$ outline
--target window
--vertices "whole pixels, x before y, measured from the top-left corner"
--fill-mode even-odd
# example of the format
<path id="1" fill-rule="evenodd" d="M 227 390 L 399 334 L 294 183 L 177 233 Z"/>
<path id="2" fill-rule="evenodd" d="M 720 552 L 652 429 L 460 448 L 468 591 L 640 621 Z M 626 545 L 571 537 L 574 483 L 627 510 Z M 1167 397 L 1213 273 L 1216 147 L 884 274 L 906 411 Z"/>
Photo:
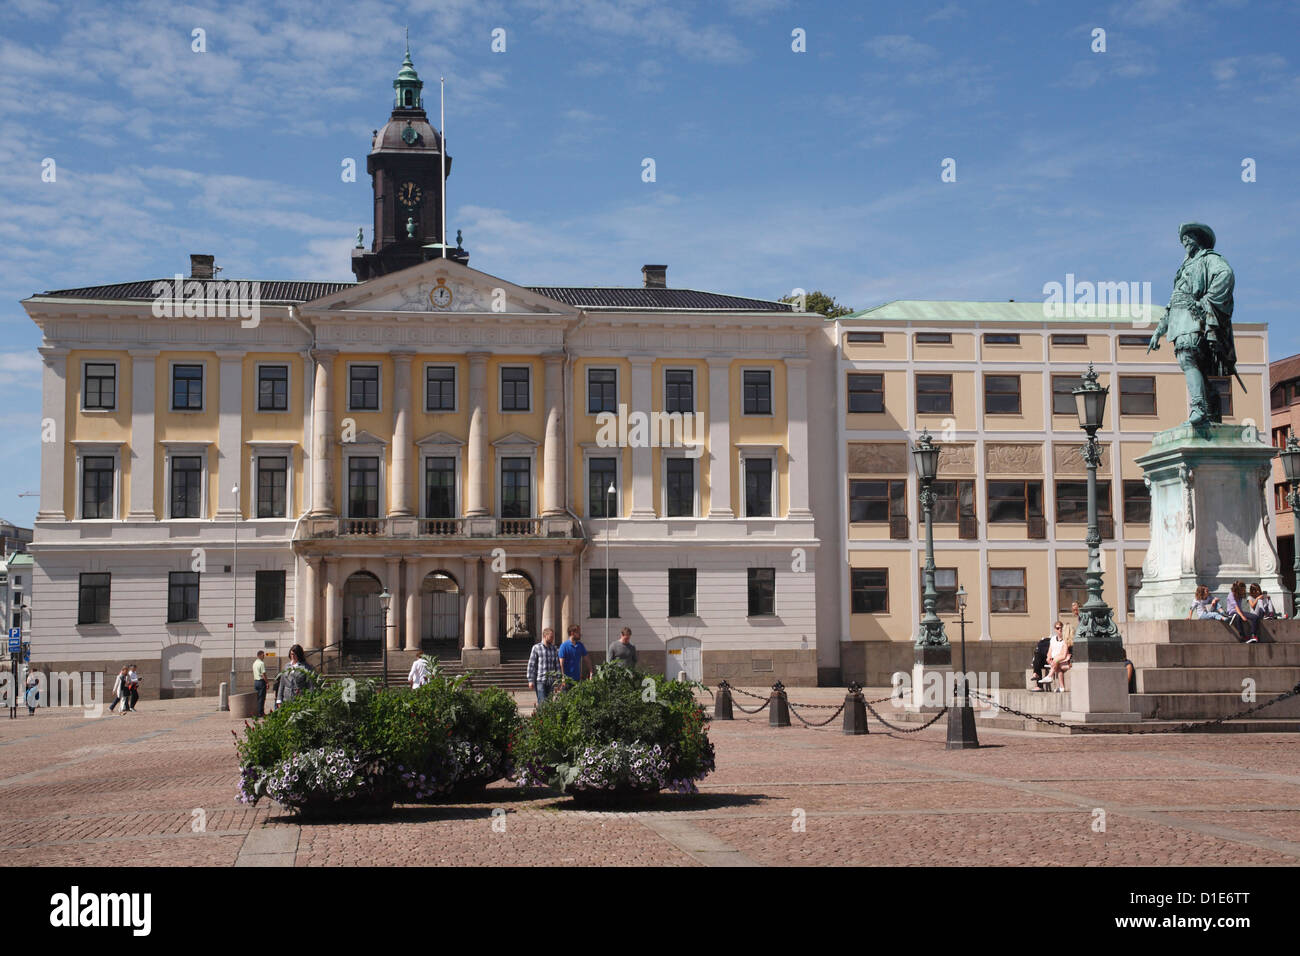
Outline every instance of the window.
<path id="1" fill-rule="evenodd" d="M 1051 344 L 1054 346 L 1086 346 L 1088 342 L 1086 334 L 1060 333 L 1051 335 Z"/>
<path id="2" fill-rule="evenodd" d="M 983 340 L 985 345 L 1020 345 L 1020 335 L 1015 333 L 985 333 Z"/>
<path id="3" fill-rule="evenodd" d="M 78 624 L 109 624 L 110 592 L 111 575 L 107 573 L 81 573 L 79 577 Z"/>
<path id="4" fill-rule="evenodd" d="M 602 569 L 591 569 L 589 583 L 590 609 L 589 617 L 593 619 L 619 618 L 618 589 L 618 570 L 613 568 L 608 571 L 608 590 L 606 586 L 606 571 Z M 608 604 L 605 598 L 608 593 Z"/>
<path id="5" fill-rule="evenodd" d="M 772 373 L 769 368 L 759 370 L 744 370 L 743 375 L 743 413 L 747 415 L 768 415 L 772 413 Z"/>
<path id="6" fill-rule="evenodd" d="M 258 367 L 258 411 L 287 411 L 289 406 L 288 401 L 289 373 L 288 367 L 283 365 L 270 365 Z"/>
<path id="7" fill-rule="evenodd" d="M 199 572 L 171 572 L 169 576 L 168 599 L 168 622 L 198 622 L 199 586 Z"/>
<path id="8" fill-rule="evenodd" d="M 1053 415 L 1062 415 L 1077 416 L 1077 402 L 1072 390 L 1082 386 L 1082 378 L 1078 376 L 1064 375 L 1053 375 L 1051 380 L 1052 388 Z"/>
<path id="9" fill-rule="evenodd" d="M 987 483 L 988 507 L 988 523 L 1013 523 L 1026 522 L 1030 517 L 1042 517 L 1042 482 L 1038 480 L 1029 481 L 991 481 Z"/>
<path id="10" fill-rule="evenodd" d="M 671 413 L 675 412 L 690 413 L 695 412 L 694 401 L 694 372 L 689 369 L 670 369 L 665 371 L 665 411 Z"/>
<path id="11" fill-rule="evenodd" d="M 847 333 L 847 341 L 852 344 L 876 344 L 883 343 L 884 339 L 884 333 L 879 331 L 874 331 L 870 332 L 851 332 Z"/>
<path id="12" fill-rule="evenodd" d="M 688 458 L 666 458 L 666 517 L 694 517 L 695 511 L 694 461 Z"/>
<path id="13" fill-rule="evenodd" d="M 1123 347 L 1148 347 L 1151 337 L 1143 335 L 1135 335 L 1131 334 L 1125 335 L 1122 334 L 1118 336 L 1118 344 Z"/>
<path id="14" fill-rule="evenodd" d="M 171 504 L 170 517 L 174 519 L 179 518 L 200 518 L 202 495 L 202 458 L 198 456 L 172 456 L 171 461 L 171 487 L 170 498 Z"/>
<path id="15" fill-rule="evenodd" d="M 1120 415 L 1156 415 L 1155 376 L 1119 376 L 1120 398 Z"/>
<path id="16" fill-rule="evenodd" d="M 1061 524 L 1087 524 L 1087 482 L 1058 480 L 1055 485 L 1056 503 L 1056 521 Z M 1111 480 L 1097 480 L 1097 510 L 1099 518 L 1111 516 Z"/>
<path id="17" fill-rule="evenodd" d="M 1018 375 L 984 375 L 985 391 L 985 414 L 1019 414 L 1021 410 L 1020 379 Z"/>
<path id="18" fill-rule="evenodd" d="M 452 366 L 426 366 L 426 411 L 454 411 L 456 407 L 456 368 Z"/>
<path id="19" fill-rule="evenodd" d="M 990 609 L 992 613 L 1027 613 L 1027 596 L 1024 569 L 998 569 L 990 568 Z"/>
<path id="20" fill-rule="evenodd" d="M 116 406 L 116 365 L 111 363 L 95 363 L 87 362 L 84 366 L 85 381 L 83 393 L 83 410 L 113 410 Z"/>
<path id="21" fill-rule="evenodd" d="M 1285 426 L 1277 427 L 1272 429 L 1272 443 L 1274 447 L 1281 448 L 1285 448 L 1290 434 L 1290 426 Z"/>
<path id="22" fill-rule="evenodd" d="M 1126 598 L 1127 612 L 1131 615 L 1135 613 L 1135 599 L 1142 586 L 1143 578 L 1143 567 L 1126 568 Z"/>
<path id="23" fill-rule="evenodd" d="M 172 371 L 172 410 L 203 410 L 203 373 L 204 369 L 202 365 L 174 365 Z"/>
<path id="24" fill-rule="evenodd" d="M 358 519 L 372 519 L 379 517 L 379 457 L 358 457 L 348 457 L 348 517 Z"/>
<path id="25" fill-rule="evenodd" d="M 953 382 L 951 374 L 917 374 L 916 379 L 916 409 L 918 413 L 951 413 L 953 409 Z"/>
<path id="26" fill-rule="evenodd" d="M 1275 484 L 1275 512 L 1290 512 L 1290 502 L 1287 496 L 1289 492 L 1289 484 L 1285 482 Z"/>
<path id="27" fill-rule="evenodd" d="M 1125 480 L 1122 485 L 1123 501 L 1123 519 L 1126 524 L 1149 526 L 1151 505 L 1150 492 L 1144 480 Z"/>
<path id="28" fill-rule="evenodd" d="M 957 523 L 960 518 L 971 518 L 975 517 L 974 480 L 936 480 L 930 486 L 935 499 L 932 508 L 932 520 L 936 523 Z"/>
<path id="29" fill-rule="evenodd" d="M 696 569 L 669 569 L 669 604 L 668 617 L 692 616 L 696 615 Z"/>
<path id="30" fill-rule="evenodd" d="M 430 519 L 449 519 L 455 517 L 455 459 L 451 457 L 427 457 L 425 461 L 425 518 Z"/>
<path id="31" fill-rule="evenodd" d="M 110 519 L 114 517 L 114 493 L 115 459 L 110 456 L 87 456 L 82 459 L 82 509 L 81 518 L 86 519 Z"/>
<path id="32" fill-rule="evenodd" d="M 1220 416 L 1229 417 L 1233 416 L 1233 394 L 1231 377 L 1211 377 L 1208 381 L 1209 390 L 1213 393 L 1217 393 L 1219 405 Z"/>
<path id="33" fill-rule="evenodd" d="M 938 613 L 957 613 L 957 573 L 955 568 L 935 568 L 935 589 L 938 595 L 935 608 Z M 922 566 L 918 577 L 921 599 L 921 606 L 924 610 L 924 599 L 925 583 L 924 566 Z"/>
<path id="34" fill-rule="evenodd" d="M 1086 568 L 1058 568 L 1058 605 L 1063 615 L 1076 602 L 1082 607 L 1087 598 Z"/>
<path id="35" fill-rule="evenodd" d="M 888 569 L 854 568 L 851 572 L 851 613 L 888 613 Z"/>
<path id="36" fill-rule="evenodd" d="M 1272 387 L 1270 395 L 1271 409 L 1276 410 L 1287 408 L 1287 399 L 1285 386 L 1280 385 Z"/>
<path id="37" fill-rule="evenodd" d="M 349 367 L 349 411 L 380 411 L 379 383 L 380 369 L 378 365 L 357 365 Z"/>
<path id="38" fill-rule="evenodd" d="M 850 523 L 884 523 L 895 517 L 907 517 L 906 480 L 850 480 Z"/>
<path id="39" fill-rule="evenodd" d="M 524 518 L 532 516 L 531 499 L 531 459 L 523 457 L 502 458 L 502 495 L 501 518 Z"/>
<path id="40" fill-rule="evenodd" d="M 748 578 L 748 617 L 775 616 L 775 568 L 748 568 L 747 572 Z"/>
<path id="41" fill-rule="evenodd" d="M 883 374 L 859 374 L 849 373 L 848 378 L 848 411 L 855 413 L 880 413 L 884 411 L 883 394 Z"/>
<path id="42" fill-rule="evenodd" d="M 283 456 L 266 457 L 258 456 L 257 461 L 257 506 L 256 517 L 261 518 L 284 518 L 287 514 L 287 482 L 288 458 Z"/>
<path id="43" fill-rule="evenodd" d="M 588 459 L 588 478 L 589 486 L 588 509 L 589 518 L 617 517 L 617 463 L 614 457 L 603 457 Z M 616 487 L 613 496 L 608 491 L 611 486 Z"/>
<path id="44" fill-rule="evenodd" d="M 501 411 L 529 411 L 531 407 L 530 396 L 530 367 L 503 367 L 500 372 L 501 390 Z"/>
<path id="45" fill-rule="evenodd" d="M 258 570 L 255 574 L 255 621 L 282 621 L 285 616 L 285 598 L 286 572 L 282 570 Z"/>
<path id="46" fill-rule="evenodd" d="M 771 458 L 744 458 L 745 482 L 745 517 L 774 517 L 772 492 L 773 476 L 773 462 Z"/>
<path id="47" fill-rule="evenodd" d="M 918 332 L 915 336 L 915 342 L 918 344 L 951 344 L 952 340 L 952 333 Z"/>
<path id="48" fill-rule="evenodd" d="M 617 412 L 617 369 L 595 368 L 588 368 L 588 414 L 596 414 L 602 412 Z"/>

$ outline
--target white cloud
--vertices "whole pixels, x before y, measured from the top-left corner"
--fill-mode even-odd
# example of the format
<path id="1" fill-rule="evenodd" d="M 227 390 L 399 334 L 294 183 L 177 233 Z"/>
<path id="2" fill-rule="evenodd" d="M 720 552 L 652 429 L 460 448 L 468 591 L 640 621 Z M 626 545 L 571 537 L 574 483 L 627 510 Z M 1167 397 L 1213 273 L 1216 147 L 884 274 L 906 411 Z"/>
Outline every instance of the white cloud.
<path id="1" fill-rule="evenodd" d="M 939 57 L 938 49 L 921 42 L 909 35 L 879 35 L 868 40 L 865 45 L 868 51 L 889 62 L 915 64 L 932 61 Z"/>

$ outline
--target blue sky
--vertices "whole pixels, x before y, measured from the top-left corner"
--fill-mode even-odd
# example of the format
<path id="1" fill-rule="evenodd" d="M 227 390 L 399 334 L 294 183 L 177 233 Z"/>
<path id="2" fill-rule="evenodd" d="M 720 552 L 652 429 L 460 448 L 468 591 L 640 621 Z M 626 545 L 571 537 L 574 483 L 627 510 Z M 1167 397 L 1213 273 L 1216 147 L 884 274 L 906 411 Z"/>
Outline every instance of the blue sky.
<path id="1" fill-rule="evenodd" d="M 522 284 L 638 285 L 643 262 L 668 263 L 668 284 L 774 298 L 796 287 L 824 290 L 857 309 L 898 298 L 1040 299 L 1046 281 L 1148 281 L 1162 304 L 1181 255 L 1176 226 L 1187 219 L 1211 223 L 1237 275 L 1237 319 L 1270 322 L 1274 358 L 1300 351 L 1294 300 L 1300 274 L 1300 5 L 1290 0 L 1132 0 L 1116 3 L 915 0 L 895 3 L 724 0 L 700 5 L 658 0 L 430 0 L 423 2 L 300 0 L 221 4 L 4 0 L 0 29 L 0 417 L 10 466 L 0 471 L 0 514 L 26 524 L 34 516 L 39 442 L 39 334 L 17 302 L 41 290 L 186 272 L 189 252 L 214 253 L 225 278 L 351 279 L 348 252 L 361 225 L 370 239 L 369 133 L 387 118 L 406 25 L 433 116 L 439 74 L 448 78 L 449 229 L 463 229 L 472 266 Z M 358 183 L 341 182 L 341 162 L 351 156 L 362 170 Z M 956 160 L 956 183 L 939 181 L 944 158 Z M 41 161 L 55 159 L 57 181 L 41 182 Z M 206 30 L 206 53 L 191 51 L 193 29 Z M 656 182 L 641 181 L 643 158 L 656 160 Z M 506 52 L 491 52 L 493 29 L 506 30 Z M 1241 162 L 1255 159 L 1258 180 L 1243 183 Z M 1105 29 L 1106 52 L 1092 52 L 1094 28 Z M 806 32 L 806 53 L 792 51 L 794 29 Z"/>

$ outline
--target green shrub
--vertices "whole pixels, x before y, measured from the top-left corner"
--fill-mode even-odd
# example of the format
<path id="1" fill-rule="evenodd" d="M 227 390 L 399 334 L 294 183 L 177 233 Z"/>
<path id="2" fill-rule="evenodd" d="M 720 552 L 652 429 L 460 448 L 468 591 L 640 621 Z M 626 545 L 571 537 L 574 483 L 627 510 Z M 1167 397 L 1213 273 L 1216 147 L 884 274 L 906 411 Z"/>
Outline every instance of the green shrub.
<path id="1" fill-rule="evenodd" d="M 523 724 L 514 744 L 515 779 L 523 785 L 551 785 L 573 793 L 654 791 L 665 788 L 681 792 L 695 792 L 695 783 L 714 769 L 714 749 L 707 736 L 705 712 L 693 697 L 696 685 L 638 672 L 618 663 L 599 666 L 592 680 L 567 685 Z"/>

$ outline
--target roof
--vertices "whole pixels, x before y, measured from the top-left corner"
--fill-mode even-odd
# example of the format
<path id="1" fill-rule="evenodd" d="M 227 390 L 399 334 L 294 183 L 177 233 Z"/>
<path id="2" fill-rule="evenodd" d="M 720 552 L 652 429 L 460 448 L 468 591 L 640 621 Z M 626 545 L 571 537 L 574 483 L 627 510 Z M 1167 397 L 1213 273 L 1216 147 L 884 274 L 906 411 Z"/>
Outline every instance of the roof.
<path id="1" fill-rule="evenodd" d="M 1270 364 L 1270 382 L 1275 386 L 1293 379 L 1300 378 L 1300 354 L 1278 359 Z"/>
<path id="2" fill-rule="evenodd" d="M 1041 300 L 1021 302 L 1009 301 L 896 300 L 842 317 L 841 322 L 862 319 L 927 322 L 1083 322 L 1092 321 L 1106 324 L 1146 317 L 1139 313 L 1133 316 L 1125 305 L 1098 305 L 1093 307 L 1097 315 L 1052 315 L 1049 305 Z M 1164 314 L 1164 306 L 1151 306 L 1150 320 L 1157 323 Z M 1065 304 L 1058 304 L 1055 310 L 1065 312 Z"/>
<path id="3" fill-rule="evenodd" d="M 577 308 L 638 311 L 791 312 L 793 307 L 787 303 L 677 288 L 608 287 L 528 287 L 531 291 Z M 147 280 L 46 291 L 39 297 L 102 301 L 147 302 L 154 299 L 153 289 L 158 282 L 172 283 L 174 278 Z M 359 283 L 265 280 L 221 280 L 214 281 L 260 281 L 261 301 L 267 304 L 300 304 L 354 287 Z"/>
<path id="4" fill-rule="evenodd" d="M 24 552 L 19 552 L 9 556 L 7 563 L 7 568 L 21 567 L 29 565 L 33 565 L 34 558 L 30 553 Z"/>

